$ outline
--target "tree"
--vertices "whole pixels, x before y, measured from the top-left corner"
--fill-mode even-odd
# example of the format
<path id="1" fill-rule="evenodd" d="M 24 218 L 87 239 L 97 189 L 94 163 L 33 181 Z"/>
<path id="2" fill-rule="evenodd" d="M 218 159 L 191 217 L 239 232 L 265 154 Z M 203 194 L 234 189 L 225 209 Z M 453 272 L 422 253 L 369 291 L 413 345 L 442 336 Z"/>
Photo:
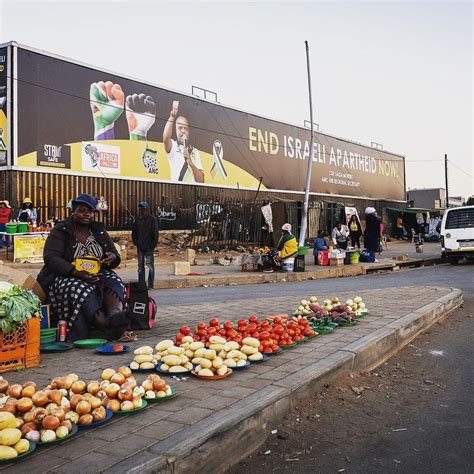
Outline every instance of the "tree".
<path id="1" fill-rule="evenodd" d="M 465 205 L 470 206 L 470 205 L 474 205 L 474 196 L 473 196 L 469 197 L 469 198 L 465 204 Z"/>

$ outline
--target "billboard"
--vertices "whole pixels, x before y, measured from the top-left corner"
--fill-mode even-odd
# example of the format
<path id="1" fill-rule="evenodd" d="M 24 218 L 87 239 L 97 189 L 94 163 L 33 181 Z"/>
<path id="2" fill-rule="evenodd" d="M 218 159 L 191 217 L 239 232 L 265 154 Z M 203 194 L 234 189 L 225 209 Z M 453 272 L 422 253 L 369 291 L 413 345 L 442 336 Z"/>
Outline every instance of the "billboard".
<path id="1" fill-rule="evenodd" d="M 261 189 L 296 192 L 304 191 L 308 158 L 314 159 L 311 193 L 405 201 L 404 162 L 403 157 L 316 132 L 314 148 L 310 151 L 310 132 L 306 129 L 290 125 L 106 72 L 23 48 L 18 48 L 18 91 L 17 95 L 18 125 L 18 157 L 15 166 L 24 169 L 129 179 L 215 186 L 244 189 L 257 189 L 261 180 Z"/>
<path id="2" fill-rule="evenodd" d="M 8 164 L 8 110 L 7 111 L 8 101 L 7 86 L 9 82 L 8 79 L 8 55 L 9 51 L 7 47 L 0 48 L 0 167 Z"/>

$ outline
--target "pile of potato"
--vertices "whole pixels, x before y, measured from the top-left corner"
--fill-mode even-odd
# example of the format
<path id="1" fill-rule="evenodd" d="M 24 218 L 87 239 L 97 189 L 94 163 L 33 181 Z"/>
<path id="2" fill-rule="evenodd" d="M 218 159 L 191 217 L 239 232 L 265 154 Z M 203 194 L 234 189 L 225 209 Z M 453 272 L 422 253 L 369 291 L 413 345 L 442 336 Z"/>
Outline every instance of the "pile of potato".
<path id="1" fill-rule="evenodd" d="M 246 361 L 255 362 L 263 359 L 263 355 L 259 351 L 260 341 L 255 338 L 247 337 L 249 338 L 244 338 L 242 348 L 237 342 L 233 341 L 226 342 L 223 346 L 222 350 L 218 353 L 219 357 L 223 358 L 224 364 L 231 368 L 236 367 L 240 367 L 246 365 Z"/>
<path id="2" fill-rule="evenodd" d="M 188 356 L 189 355 L 193 355 L 195 351 L 190 351 L 189 347 L 193 341 L 192 337 L 186 337 L 182 339 L 184 344 L 179 347 L 175 346 L 173 340 L 164 340 L 157 344 L 155 348 L 156 352 L 154 356 L 156 361 L 161 361 L 160 371 L 167 373 L 176 373 L 176 374 L 188 372 L 194 368 Z M 188 350 L 188 355 L 186 353 Z"/>
<path id="3" fill-rule="evenodd" d="M 153 354 L 153 348 L 150 346 L 143 346 L 134 350 L 134 358 L 130 365 L 130 369 L 134 370 L 143 369 L 141 370 L 150 369 L 154 369 L 156 366 L 159 359 L 155 358 Z"/>
<path id="4" fill-rule="evenodd" d="M 17 427 L 22 424 L 22 420 L 15 417 L 11 412 L 0 412 L 0 460 L 4 460 L 13 459 L 29 450 L 30 444 L 27 439 L 22 439 L 22 432 Z"/>

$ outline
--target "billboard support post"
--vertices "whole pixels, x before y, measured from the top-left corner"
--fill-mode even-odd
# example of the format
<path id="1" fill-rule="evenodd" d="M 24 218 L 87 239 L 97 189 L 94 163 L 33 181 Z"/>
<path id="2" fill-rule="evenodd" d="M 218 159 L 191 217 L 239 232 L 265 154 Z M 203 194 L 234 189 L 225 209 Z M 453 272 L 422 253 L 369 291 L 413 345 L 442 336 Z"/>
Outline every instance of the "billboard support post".
<path id="1" fill-rule="evenodd" d="M 311 131 L 311 135 L 308 162 L 303 209 L 300 228 L 299 239 L 299 247 L 304 246 L 307 224 L 307 217 L 309 201 L 309 196 L 311 181 L 313 159 L 314 137 L 314 126 L 313 115 L 312 98 L 311 79 L 310 70 L 309 47 L 308 41 L 305 41 L 307 65 L 309 100 L 310 113 Z"/>

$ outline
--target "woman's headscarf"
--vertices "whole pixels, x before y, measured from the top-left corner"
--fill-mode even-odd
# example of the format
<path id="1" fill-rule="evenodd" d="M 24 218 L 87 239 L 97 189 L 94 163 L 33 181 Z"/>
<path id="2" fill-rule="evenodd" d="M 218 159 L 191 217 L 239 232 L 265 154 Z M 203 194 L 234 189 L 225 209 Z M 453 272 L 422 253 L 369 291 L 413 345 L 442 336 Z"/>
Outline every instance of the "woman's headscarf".
<path id="1" fill-rule="evenodd" d="M 286 223 L 282 226 L 282 230 L 289 232 L 291 232 L 292 227 L 291 224 L 287 223 Z"/>
<path id="2" fill-rule="evenodd" d="M 376 209 L 372 207 L 367 207 L 365 210 L 365 214 L 367 215 L 372 214 L 376 212 Z"/>

